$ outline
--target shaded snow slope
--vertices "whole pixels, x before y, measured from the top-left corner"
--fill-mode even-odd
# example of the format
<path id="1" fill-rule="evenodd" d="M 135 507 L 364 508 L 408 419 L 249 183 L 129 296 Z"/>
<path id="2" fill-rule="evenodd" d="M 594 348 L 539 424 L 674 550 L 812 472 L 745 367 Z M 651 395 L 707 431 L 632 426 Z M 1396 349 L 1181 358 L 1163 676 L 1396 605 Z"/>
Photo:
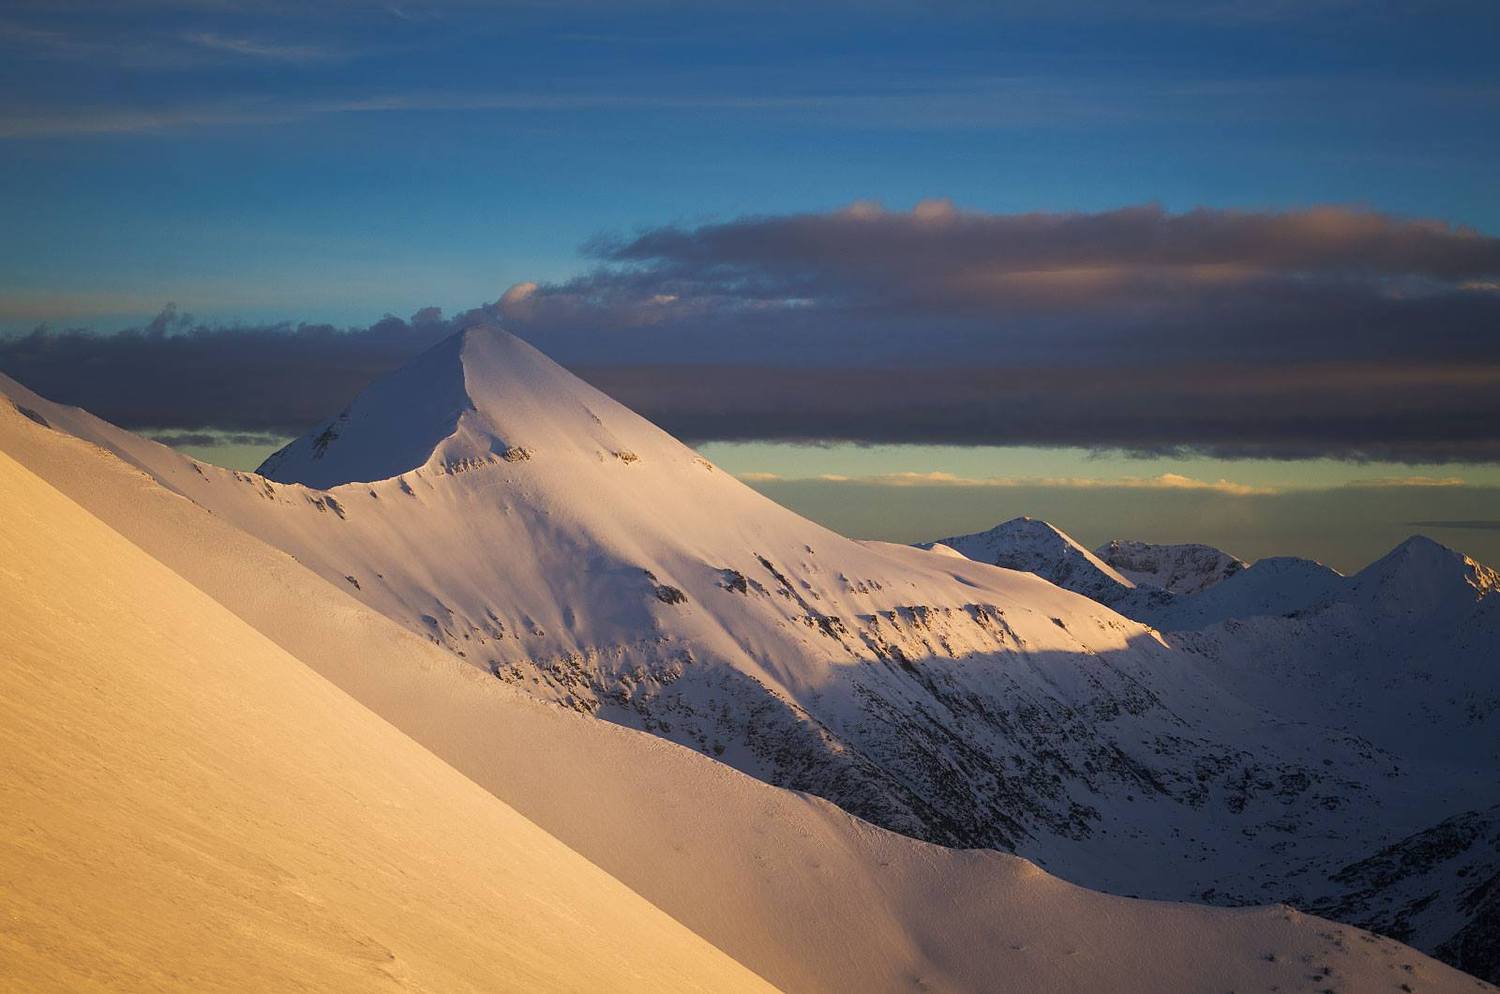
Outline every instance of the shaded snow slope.
<path id="1" fill-rule="evenodd" d="M 0 613 L 5 618 L 0 673 L 0 879 L 4 879 L 5 923 L 0 928 L 0 987 L 14 991 L 453 991 L 457 990 L 770 992 L 769 985 L 401 734 L 9 457 L 0 453 Z"/>
<path id="2" fill-rule="evenodd" d="M 1476 602 L 1500 593 L 1500 573 L 1424 536 L 1413 536 L 1351 578 L 1342 599 L 1387 616 L 1430 625 L 1451 624 L 1471 611 Z"/>
<path id="3" fill-rule="evenodd" d="M 1493 802 L 1500 745 L 1500 573 L 1425 537 L 1415 535 L 1351 578 L 1309 560 L 1287 557 L 1265 558 L 1200 591 L 1144 607 L 1115 599 L 1114 606 L 1167 632 L 1170 643 L 1213 661 L 1225 690 L 1291 719 L 1356 735 L 1391 759 L 1391 777 L 1460 775 L 1481 805 Z M 1352 845 L 1347 865 L 1332 870 L 1321 884 L 1304 885 L 1301 899 L 1307 907 L 1424 945 L 1484 976 L 1500 977 L 1500 944 L 1494 940 L 1498 859 L 1493 810 L 1464 811 L 1458 796 L 1434 812 L 1433 823 L 1373 851 Z"/>
<path id="4" fill-rule="evenodd" d="M 466 876 L 450 881 L 441 861 L 401 878 L 400 928 L 370 932 L 398 958 L 341 954 L 353 976 L 342 988 L 381 989 L 362 972 L 395 974 L 410 989 L 423 989 L 426 961 L 439 955 L 453 972 L 477 956 L 491 968 L 485 990 L 518 975 L 525 989 L 548 989 L 508 970 L 516 951 L 554 948 L 526 938 L 546 917 L 511 926 L 506 915 L 465 914 L 467 895 L 490 885 L 483 868 L 492 859 L 511 860 L 499 898 L 513 899 L 529 866 L 514 855 L 530 823 L 482 826 L 466 820 L 463 792 L 442 769 L 426 771 L 397 805 L 362 804 L 423 759 L 388 728 L 367 729 L 369 715 L 350 716 L 343 696 L 310 675 L 288 672 L 288 651 L 478 783 L 782 989 L 797 992 L 1140 992 L 1222 990 L 1470 991 L 1480 985 L 1396 943 L 1281 908 L 1224 910 L 1105 897 L 1062 883 L 1021 860 L 994 853 L 948 851 L 875 829 L 816 799 L 772 788 L 670 743 L 530 700 L 356 602 L 351 593 L 90 446 L 0 410 L 0 449 L 18 456 L 172 569 L 116 570 L 117 540 L 69 517 L 60 537 L 19 517 L 0 516 L 8 563 L 23 563 L 26 583 L 2 588 L 10 608 L 27 589 L 47 608 L 37 628 L 57 636 L 68 611 L 88 613 L 88 630 L 120 635 L 119 646 L 149 651 L 163 585 L 172 614 L 161 626 L 201 651 L 187 683 L 209 698 L 231 688 L 232 706 L 216 729 L 213 765 L 149 767 L 116 725 L 95 740 L 122 785 L 155 768 L 152 791 L 188 786 L 181 812 L 210 798 L 217 806 L 274 776 L 274 797 L 256 803 L 303 805 L 272 839 L 253 838 L 253 869 L 301 844 L 304 822 L 342 845 L 318 847 L 321 858 L 359 860 L 374 852 L 393 863 L 459 848 Z M 109 653 L 90 652 L 67 668 L 50 652 L 26 720 L 82 699 L 72 727 L 87 735 L 100 711 L 140 725 L 174 713 L 158 706 L 177 674 L 176 645 L 158 653 L 142 704 L 98 694 L 86 672 L 119 693 L 139 679 L 133 654 L 116 673 Z M 294 903 L 333 893 L 327 875 L 291 872 L 250 897 Z M 361 872 L 359 894 L 291 916 L 297 925 L 364 912 L 386 877 Z M 239 952 L 218 933 L 196 950 L 158 942 L 151 963 L 181 971 L 209 950 Z M 184 586 L 189 580 L 266 636 L 253 660 L 239 654 L 240 623 Z M 198 755 L 190 721 L 175 720 L 144 754 L 186 743 L 175 757 Z M 621 926 L 618 939 L 662 956 L 637 930 L 654 921 L 648 909 L 641 924 Z M 48 730 L 6 721 L 32 751 L 48 744 Z M 417 910 L 433 889 L 444 895 L 443 920 L 429 923 Z M 441 821 L 414 839 L 388 835 L 391 824 Z M 261 947 L 235 982 L 255 968 L 291 970 Z M 599 967 L 593 946 L 571 945 L 578 971 Z M 474 942 L 433 942 L 432 929 L 477 932 Z M 230 643 L 210 642 L 197 626 L 238 627 Z M 352 748 L 334 771 L 321 768 L 326 751 Z M 38 548 L 11 549 L 9 523 Z M 307 711 L 311 727 L 286 727 L 283 717 Z M 121 841 L 108 834 L 96 840 L 105 859 Z M 563 892 L 572 878 L 553 868 L 549 885 Z M 255 818 L 230 818 L 226 827 L 247 833 Z M 656 962 L 641 975 L 666 990 Z M 68 597 L 49 597 L 48 578 L 66 586 Z M 356 807 L 353 827 L 328 814 Z M 557 928 L 560 941 L 578 936 L 576 922 Z M 614 978 L 582 989 L 626 989 Z M 241 745 L 247 729 L 273 737 Z M 22 476 L 0 466 L 0 487 Z M 294 748 L 297 758 L 283 771 L 281 750 Z M 0 971 L 33 964 L 6 956 Z M 66 536 L 75 536 L 91 556 L 85 562 Z M 123 958 L 133 946 L 115 941 L 110 950 Z M 733 978 L 715 978 L 715 990 L 733 989 Z M 216 836 L 198 832 L 195 853 Z M 232 880 L 232 865 L 218 869 L 216 880 Z M 114 617 L 123 594 L 127 619 Z"/>
<path id="5" fill-rule="evenodd" d="M 1091 552 L 1066 533 L 1040 518 L 1018 517 L 981 533 L 947 538 L 920 547 L 951 547 L 973 560 L 1032 573 L 1059 586 L 1089 598 L 1125 616 L 1164 631 L 1201 628 L 1229 619 L 1265 614 L 1287 614 L 1327 600 L 1341 589 L 1342 577 L 1318 563 L 1286 557 L 1261 560 L 1254 569 L 1208 545 L 1163 545 L 1117 540 Z"/>
<path id="6" fill-rule="evenodd" d="M 1438 948 L 1446 960 L 1478 976 L 1500 976 L 1500 806 L 1456 815 L 1340 869 L 1335 878 L 1348 889 L 1318 906 L 1321 913 L 1368 922 L 1383 933 Z"/>
<path id="7" fill-rule="evenodd" d="M 1248 564 L 1213 547 L 1200 544 L 1156 544 L 1137 541 L 1114 540 L 1094 550 L 1095 555 L 1119 574 L 1139 586 L 1150 586 L 1175 594 L 1193 594 L 1203 591 L 1243 570 Z"/>
<path id="8" fill-rule="evenodd" d="M 1037 577 L 936 552 L 847 540 L 778 507 L 506 335 L 475 330 L 424 356 L 434 395 L 463 380 L 452 428 L 441 418 L 400 461 L 433 444 L 418 469 L 376 480 L 390 465 L 367 462 L 364 428 L 381 420 L 358 402 L 324 458 L 350 442 L 340 476 L 370 477 L 325 491 L 207 466 L 11 387 L 12 397 L 43 420 L 101 444 L 226 523 L 278 548 L 350 597 L 474 668 L 477 677 L 687 745 L 761 779 L 819 795 L 879 825 L 930 841 L 1016 850 L 1077 881 L 1123 893 L 1232 902 L 1303 901 L 1339 890 L 1329 875 L 1351 861 L 1478 804 L 1500 802 L 1500 787 L 1482 777 L 1496 742 L 1494 713 L 1484 709 L 1447 733 L 1445 754 L 1371 727 L 1452 714 L 1469 677 L 1459 674 L 1414 697 L 1372 689 L 1346 699 L 1318 690 L 1320 676 L 1344 664 L 1313 653 L 1339 650 L 1330 628 L 1300 639 L 1202 635 L 1171 639 Z M 1473 628 L 1467 637 L 1482 648 L 1488 630 Z M 550 413 L 510 418 L 530 406 Z"/>
<path id="9" fill-rule="evenodd" d="M 1223 581 L 1195 594 L 1181 596 L 1140 614 L 1141 619 L 1164 631 L 1199 629 L 1228 620 L 1265 616 L 1287 616 L 1331 603 L 1346 589 L 1346 580 L 1334 570 L 1314 561 L 1295 557 L 1269 557 L 1260 560 Z"/>

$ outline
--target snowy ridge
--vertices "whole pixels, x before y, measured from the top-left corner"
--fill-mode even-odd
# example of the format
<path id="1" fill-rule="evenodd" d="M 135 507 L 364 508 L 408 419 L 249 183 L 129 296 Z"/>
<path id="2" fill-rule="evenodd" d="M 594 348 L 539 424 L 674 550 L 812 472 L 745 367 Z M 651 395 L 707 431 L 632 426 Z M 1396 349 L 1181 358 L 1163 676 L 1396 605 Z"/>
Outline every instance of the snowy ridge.
<path id="1" fill-rule="evenodd" d="M 1449 667 L 1420 694 L 1362 692 L 1346 700 L 1321 688 L 1369 662 L 1346 651 L 1359 612 L 1339 601 L 1316 618 L 1237 620 L 1169 639 L 1105 606 L 1032 575 L 938 552 L 846 540 L 775 505 L 509 335 L 478 329 L 442 345 L 291 446 L 265 468 L 285 480 L 340 481 L 328 491 L 210 467 L 9 386 L 12 398 L 44 421 L 102 445 L 223 521 L 283 551 L 357 601 L 492 677 L 542 699 L 674 740 L 764 780 L 822 796 L 879 825 L 935 842 L 1016 850 L 1079 882 L 1123 893 L 1229 902 L 1304 901 L 1341 892 L 1331 875 L 1351 861 L 1497 796 L 1475 796 L 1500 741 L 1497 709 L 1457 712 L 1452 701 L 1483 702 L 1487 676 Z M 1042 522 L 1015 528 L 1078 565 L 1065 577 L 1160 604 L 1178 600 L 1164 591 L 1142 589 Z M 1444 748 L 1377 729 L 1448 719 Z M 1497 637 L 1480 620 L 1456 628 L 1452 643 L 1480 653 Z M 1390 671 L 1408 663 L 1392 646 L 1370 644 Z M 406 425 L 392 457 L 379 442 L 386 425 Z M 1196 596 L 1222 590 L 1254 571 L 1246 570 Z M 408 401 L 427 414 L 406 420 Z"/>
<path id="2" fill-rule="evenodd" d="M 1229 620 L 1266 616 L 1286 616 L 1331 603 L 1346 589 L 1346 579 L 1332 569 L 1314 561 L 1295 557 L 1268 557 L 1197 593 L 1182 596 L 1138 614 L 1139 618 L 1164 631 L 1175 631 L 1200 629 Z"/>
<path id="3" fill-rule="evenodd" d="M 1413 536 L 1356 575 L 1347 578 L 1319 562 L 1295 557 L 1269 557 L 1248 565 L 1212 547 L 1192 544 L 1160 545 L 1116 539 L 1093 553 L 1049 522 L 1022 516 L 983 532 L 922 544 L 922 548 L 951 548 L 974 560 L 1029 572 L 1162 631 L 1197 630 L 1228 621 L 1267 616 L 1290 616 L 1345 602 L 1387 618 L 1449 627 L 1475 603 L 1500 588 L 1500 573 L 1423 536 Z"/>
<path id="4" fill-rule="evenodd" d="M 1125 616 L 1149 622 L 1154 612 L 1170 605 L 1173 595 L 1153 585 L 1139 585 L 1058 528 L 1043 520 L 1023 516 L 1002 523 L 986 531 L 920 544 L 920 548 L 951 549 L 975 561 L 1034 574 L 1062 588 L 1089 598 Z"/>
<path id="5" fill-rule="evenodd" d="M 1134 588 L 1135 584 L 1060 530 L 1045 521 L 1028 517 L 1017 517 L 983 532 L 945 538 L 919 546 L 928 549 L 940 546 L 957 552 L 974 561 L 1036 574 L 1059 586 L 1103 603 L 1119 598 Z"/>
<path id="6" fill-rule="evenodd" d="M 486 381 L 486 394 L 543 403 L 582 415 L 601 434 L 579 441 L 542 423 L 508 434 L 533 452 L 528 460 L 488 462 L 454 473 L 440 457 L 393 478 L 317 491 L 203 465 L 86 416 L 31 398 L 52 422 L 106 445 L 181 494 L 290 553 L 367 604 L 499 678 L 575 709 L 670 736 L 760 777 L 829 797 L 875 822 L 936 841 L 1013 847 L 1030 834 L 1086 836 L 1102 812 L 1066 791 L 1028 789 L 1051 778 L 1048 766 L 1095 767 L 1120 790 L 1132 790 L 1140 772 L 1118 760 L 1115 740 L 1138 741 L 1141 710 L 1165 708 L 1141 689 L 1134 672 L 1163 667 L 1160 642 L 1149 631 L 1028 575 L 904 548 L 850 542 L 773 504 L 643 420 L 549 362 L 553 382 L 535 391 L 530 371 L 487 362 L 498 353 L 537 354 L 500 332 L 465 334 L 463 348 L 430 352 L 464 362 L 468 382 Z M 1099 696 L 1120 727 L 1100 735 L 1047 719 L 1070 708 L 1058 695 L 1067 686 Z M 377 477 L 389 465 L 381 455 L 371 467 L 342 466 L 340 475 Z M 995 698 L 993 706 L 963 719 L 970 693 Z M 922 671 L 928 660 L 951 670 L 936 687 Z M 985 661 L 995 652 L 1014 663 L 994 674 Z M 1091 660 L 1107 652 L 1123 667 L 1100 670 Z M 451 371 L 424 365 L 423 374 L 455 383 Z M 486 411 L 488 424 L 503 425 L 504 411 Z"/>
<path id="7" fill-rule="evenodd" d="M 1094 550 L 1095 555 L 1138 586 L 1151 586 L 1175 594 L 1196 594 L 1232 576 L 1245 568 L 1248 564 L 1213 547 L 1200 544 L 1159 544 L 1115 539 Z"/>

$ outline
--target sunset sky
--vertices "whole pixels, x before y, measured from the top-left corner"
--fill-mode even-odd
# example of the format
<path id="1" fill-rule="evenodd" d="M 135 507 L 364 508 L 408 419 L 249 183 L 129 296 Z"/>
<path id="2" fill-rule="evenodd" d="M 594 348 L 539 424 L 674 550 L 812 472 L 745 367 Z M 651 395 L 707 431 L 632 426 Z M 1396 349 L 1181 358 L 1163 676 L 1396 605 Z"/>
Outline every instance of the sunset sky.
<path id="1" fill-rule="evenodd" d="M 1500 563 L 1500 12 L 1493 2 L 1309 2 L 721 3 L 8 2 L 0 15 L 0 369 L 39 391 L 216 460 L 245 466 L 345 403 L 364 383 L 472 320 L 498 321 L 780 500 L 852 535 L 910 541 L 978 529 L 1019 513 L 1047 518 L 1092 544 L 1113 537 L 1211 541 L 1244 558 L 1291 552 L 1354 569 L 1414 530 Z"/>

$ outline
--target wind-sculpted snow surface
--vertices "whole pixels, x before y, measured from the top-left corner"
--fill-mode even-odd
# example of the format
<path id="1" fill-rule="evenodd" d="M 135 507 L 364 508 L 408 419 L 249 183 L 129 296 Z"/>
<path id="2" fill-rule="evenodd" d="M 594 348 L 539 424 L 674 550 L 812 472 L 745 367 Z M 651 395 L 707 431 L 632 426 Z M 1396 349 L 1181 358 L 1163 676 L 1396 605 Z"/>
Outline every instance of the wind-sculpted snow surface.
<path id="1" fill-rule="evenodd" d="M 612 991 L 775 994 L 770 985 L 359 705 L 239 618 L 0 451 L 0 611 L 5 619 L 0 682 L 0 879 L 4 879 L 4 923 L 0 927 L 0 989 L 13 992 L 268 991 Z"/>
<path id="2" fill-rule="evenodd" d="M 101 444 L 224 521 L 286 552 L 346 594 L 497 680 L 540 698 L 676 741 L 769 782 L 811 792 L 883 827 L 938 843 L 1017 850 L 1076 881 L 1126 894 L 1255 903 L 1337 891 L 1327 877 L 1350 861 L 1475 804 L 1475 771 L 1496 736 L 1493 713 L 1462 731 L 1472 760 L 1429 766 L 1409 759 L 1404 742 L 1344 726 L 1344 702 L 1321 694 L 1312 708 L 1222 650 L 1212 632 L 1181 642 L 1034 576 L 932 551 L 846 540 L 766 500 L 657 429 L 506 334 L 476 329 L 439 346 L 267 462 L 269 477 L 215 469 L 18 390 L 12 397 L 48 423 Z M 1138 590 L 1145 599 L 1173 601 L 1164 590 Z M 1297 655 L 1285 665 L 1317 666 L 1317 657 Z"/>

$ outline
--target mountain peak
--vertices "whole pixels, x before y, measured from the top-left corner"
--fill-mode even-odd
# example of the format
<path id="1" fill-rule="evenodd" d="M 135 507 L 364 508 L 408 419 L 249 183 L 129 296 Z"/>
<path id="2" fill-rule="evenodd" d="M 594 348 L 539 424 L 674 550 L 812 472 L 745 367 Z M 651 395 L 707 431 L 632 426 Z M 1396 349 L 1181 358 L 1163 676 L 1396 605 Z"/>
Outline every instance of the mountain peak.
<path id="1" fill-rule="evenodd" d="M 1356 574 L 1356 579 L 1361 577 L 1388 576 L 1398 572 L 1425 571 L 1449 571 L 1462 568 L 1468 560 L 1464 555 L 1425 536 L 1417 534 L 1409 537 L 1398 544 L 1389 552 Z"/>
<path id="2" fill-rule="evenodd" d="M 1392 550 L 1392 554 L 1399 554 L 1408 556 L 1419 555 L 1441 555 L 1459 558 L 1463 558 L 1460 553 L 1424 535 L 1414 534 L 1400 543 Z"/>
<path id="3" fill-rule="evenodd" d="M 1401 614 L 1426 614 L 1476 600 L 1500 589 L 1500 573 L 1426 536 L 1413 535 L 1351 578 L 1351 594 L 1380 603 L 1383 607 Z"/>
<path id="4" fill-rule="evenodd" d="M 475 326 L 453 335 L 370 385 L 343 412 L 321 423 L 268 458 L 258 470 L 266 478 L 324 489 L 355 482 L 374 482 L 424 468 L 451 473 L 487 463 L 524 461 L 540 451 L 582 450 L 634 457 L 611 430 L 659 432 L 512 334 L 492 326 Z"/>
<path id="5" fill-rule="evenodd" d="M 1047 521 L 1026 516 L 1011 519 L 982 532 L 940 539 L 934 545 L 946 546 L 976 561 L 1037 574 L 1055 584 L 1105 603 L 1111 603 L 1134 588 L 1135 584 L 1099 558 L 1070 536 Z"/>

